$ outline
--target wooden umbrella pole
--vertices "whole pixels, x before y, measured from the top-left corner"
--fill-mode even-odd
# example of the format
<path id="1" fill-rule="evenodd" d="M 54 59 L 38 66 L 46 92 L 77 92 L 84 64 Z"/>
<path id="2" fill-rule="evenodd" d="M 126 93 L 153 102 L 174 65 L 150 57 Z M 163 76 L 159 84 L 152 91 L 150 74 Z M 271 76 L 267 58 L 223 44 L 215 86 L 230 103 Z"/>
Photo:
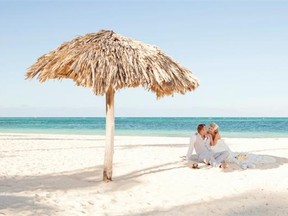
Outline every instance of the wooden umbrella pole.
<path id="1" fill-rule="evenodd" d="M 114 95 L 115 93 L 111 86 L 106 94 L 106 144 L 105 149 L 104 164 L 103 177 L 103 181 L 107 182 L 112 181 L 112 166 L 113 162 L 114 144 L 114 132 L 115 128 L 114 109 Z"/>

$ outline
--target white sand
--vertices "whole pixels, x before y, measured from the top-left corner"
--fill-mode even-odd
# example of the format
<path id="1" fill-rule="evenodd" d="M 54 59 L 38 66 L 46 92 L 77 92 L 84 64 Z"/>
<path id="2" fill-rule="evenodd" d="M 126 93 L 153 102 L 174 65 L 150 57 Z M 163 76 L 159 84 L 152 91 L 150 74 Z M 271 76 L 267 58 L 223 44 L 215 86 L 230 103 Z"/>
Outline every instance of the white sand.
<path id="1" fill-rule="evenodd" d="M 271 164 L 259 164 L 253 169 L 242 170 L 237 166 L 233 165 L 225 172 L 218 168 L 211 168 L 203 165 L 199 170 L 187 168 L 187 162 L 180 158 L 187 153 L 188 138 L 127 137 L 116 137 L 115 143 L 114 166 L 114 181 L 110 183 L 102 183 L 102 168 L 104 153 L 104 136 L 56 135 L 14 134 L 0 134 L 0 215 L 69 215 L 194 215 L 288 215 L 288 138 L 274 139 L 224 139 L 233 151 L 248 152 L 259 155 L 268 155 L 274 158 L 276 162 Z"/>

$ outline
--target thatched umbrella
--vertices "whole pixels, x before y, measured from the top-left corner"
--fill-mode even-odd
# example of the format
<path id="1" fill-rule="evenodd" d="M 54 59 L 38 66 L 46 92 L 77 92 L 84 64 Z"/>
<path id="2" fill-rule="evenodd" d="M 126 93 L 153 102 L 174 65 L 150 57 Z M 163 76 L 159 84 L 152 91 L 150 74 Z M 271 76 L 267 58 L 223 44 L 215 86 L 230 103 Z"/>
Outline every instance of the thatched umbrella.
<path id="1" fill-rule="evenodd" d="M 192 91 L 199 85 L 197 80 L 188 69 L 184 68 L 167 56 L 160 50 L 156 47 L 118 35 L 112 31 L 102 30 L 101 31 L 78 37 L 68 42 L 63 43 L 60 47 L 40 57 L 28 70 L 26 75 L 26 79 L 31 79 L 36 76 L 39 81 L 43 82 L 49 79 L 56 79 L 69 78 L 75 81 L 76 85 L 80 86 L 90 87 L 96 95 L 106 95 L 106 143 L 104 164 L 103 177 L 104 181 L 112 181 L 112 170 L 114 139 L 114 95 L 116 91 L 122 88 L 142 86 L 146 89 L 156 93 L 157 98 L 175 93 L 179 93 L 183 94 L 187 91 Z"/>

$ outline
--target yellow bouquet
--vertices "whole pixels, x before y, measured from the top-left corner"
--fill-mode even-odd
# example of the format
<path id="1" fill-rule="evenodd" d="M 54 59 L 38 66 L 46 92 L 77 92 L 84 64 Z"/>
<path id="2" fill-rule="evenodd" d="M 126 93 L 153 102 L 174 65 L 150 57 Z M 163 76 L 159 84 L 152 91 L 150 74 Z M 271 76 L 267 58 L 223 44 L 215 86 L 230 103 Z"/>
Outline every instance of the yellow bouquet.
<path id="1" fill-rule="evenodd" d="M 245 161 L 247 159 L 247 155 L 243 153 L 241 153 L 236 156 L 234 157 L 238 160 L 241 161 Z"/>

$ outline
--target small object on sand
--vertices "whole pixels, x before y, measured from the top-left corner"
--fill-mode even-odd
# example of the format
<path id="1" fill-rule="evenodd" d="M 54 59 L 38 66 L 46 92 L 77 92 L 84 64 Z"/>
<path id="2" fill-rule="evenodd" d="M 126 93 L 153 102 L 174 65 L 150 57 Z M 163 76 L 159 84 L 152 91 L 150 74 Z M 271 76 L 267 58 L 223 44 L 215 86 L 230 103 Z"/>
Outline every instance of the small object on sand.
<path id="1" fill-rule="evenodd" d="M 198 163 L 193 163 L 191 167 L 190 165 L 190 168 L 195 169 L 199 169 Z"/>

